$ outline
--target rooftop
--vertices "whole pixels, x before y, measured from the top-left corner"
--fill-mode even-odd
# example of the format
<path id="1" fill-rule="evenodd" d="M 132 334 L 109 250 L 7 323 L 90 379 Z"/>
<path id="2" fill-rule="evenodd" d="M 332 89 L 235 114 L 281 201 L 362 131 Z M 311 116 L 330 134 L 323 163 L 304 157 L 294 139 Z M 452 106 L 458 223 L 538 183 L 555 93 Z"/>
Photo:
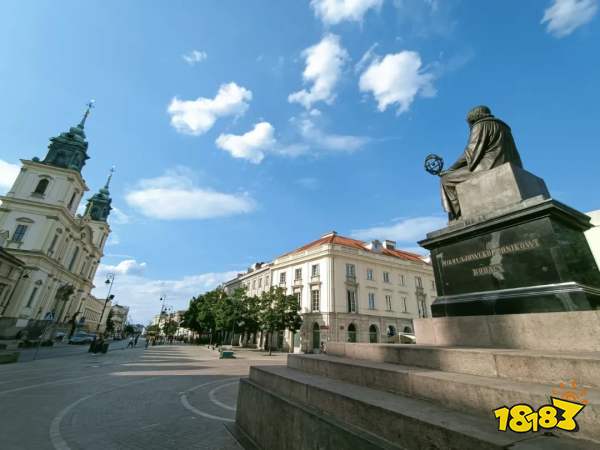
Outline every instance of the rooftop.
<path id="1" fill-rule="evenodd" d="M 297 253 L 326 244 L 334 244 L 357 249 L 378 254 L 380 254 L 414 262 L 425 263 L 423 255 L 419 255 L 415 253 L 409 252 L 395 248 L 395 245 L 391 246 L 389 245 L 381 246 L 376 250 L 374 250 L 372 244 L 339 235 L 334 231 L 326 234 L 320 238 L 296 249 L 280 256 L 281 257 L 291 255 Z M 392 243 L 392 241 L 385 241 L 385 243 Z"/>

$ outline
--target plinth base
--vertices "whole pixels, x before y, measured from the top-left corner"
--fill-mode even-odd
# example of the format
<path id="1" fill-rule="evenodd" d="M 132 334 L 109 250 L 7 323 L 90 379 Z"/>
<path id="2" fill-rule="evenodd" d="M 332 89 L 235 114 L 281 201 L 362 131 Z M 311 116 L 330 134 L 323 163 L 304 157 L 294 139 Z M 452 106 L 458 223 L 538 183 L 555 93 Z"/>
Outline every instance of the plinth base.
<path id="1" fill-rule="evenodd" d="M 480 347 L 487 347 L 511 349 L 572 352 L 577 351 L 600 352 L 600 310 L 594 311 L 581 311 L 546 313 L 526 314 L 487 315 L 456 317 L 444 317 L 425 319 L 417 319 L 413 321 L 417 344 L 422 345 Z"/>

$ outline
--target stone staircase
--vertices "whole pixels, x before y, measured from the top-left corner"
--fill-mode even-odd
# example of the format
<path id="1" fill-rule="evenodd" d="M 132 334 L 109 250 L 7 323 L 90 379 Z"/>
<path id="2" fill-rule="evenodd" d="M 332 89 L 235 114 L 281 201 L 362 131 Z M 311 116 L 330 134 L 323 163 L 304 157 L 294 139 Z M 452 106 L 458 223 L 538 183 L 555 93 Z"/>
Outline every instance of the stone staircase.
<path id="1" fill-rule="evenodd" d="M 256 446 L 263 449 L 376 449 L 600 449 L 600 352 L 563 353 L 520 350 L 457 348 L 409 345 L 329 343 L 327 355 L 289 355 L 287 367 L 252 367 L 249 379 L 240 381 L 236 424 Z M 589 402 L 577 418 L 580 429 L 574 433 L 526 433 L 498 432 L 492 409 L 525 402 L 535 408 L 548 403 L 554 391 L 560 391 L 559 382 L 569 383 L 574 379 L 579 384 L 575 390 Z"/>

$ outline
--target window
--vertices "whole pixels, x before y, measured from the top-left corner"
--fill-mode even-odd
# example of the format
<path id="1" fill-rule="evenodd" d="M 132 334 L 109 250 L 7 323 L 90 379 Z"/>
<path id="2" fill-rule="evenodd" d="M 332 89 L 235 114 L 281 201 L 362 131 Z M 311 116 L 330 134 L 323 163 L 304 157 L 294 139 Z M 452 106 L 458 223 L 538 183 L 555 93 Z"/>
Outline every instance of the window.
<path id="1" fill-rule="evenodd" d="M 378 329 L 376 325 L 372 324 L 369 328 L 369 342 L 372 343 L 377 343 L 378 341 Z"/>
<path id="2" fill-rule="evenodd" d="M 311 276 L 314 277 L 318 277 L 320 274 L 320 269 L 319 264 L 313 264 L 311 268 Z"/>
<path id="3" fill-rule="evenodd" d="M 356 278 L 355 277 L 355 268 L 354 264 L 346 264 L 346 277 L 352 279 Z"/>
<path id="4" fill-rule="evenodd" d="M 262 286 L 262 278 L 259 278 L 258 281 L 258 288 L 261 288 Z"/>
<path id="5" fill-rule="evenodd" d="M 371 292 L 369 292 L 368 295 L 368 307 L 370 310 L 374 310 L 375 308 L 375 293 Z"/>
<path id="6" fill-rule="evenodd" d="M 406 297 L 402 297 L 402 300 L 403 312 L 407 312 L 407 299 Z"/>
<path id="7" fill-rule="evenodd" d="M 400 277 L 400 284 L 401 286 L 405 286 L 405 279 L 404 275 L 401 274 L 399 277 Z"/>
<path id="8" fill-rule="evenodd" d="M 281 273 L 280 274 L 280 284 L 285 284 L 286 282 L 286 274 L 287 273 L 283 272 Z"/>
<path id="9" fill-rule="evenodd" d="M 301 291 L 298 291 L 293 294 L 296 296 L 298 307 L 300 307 L 301 303 Z"/>
<path id="10" fill-rule="evenodd" d="M 357 332 L 356 327 L 354 324 L 350 324 L 348 327 L 348 342 L 354 343 L 357 342 Z"/>
<path id="11" fill-rule="evenodd" d="M 252 289 L 255 289 L 256 287 L 256 279 L 252 280 Z"/>
<path id="12" fill-rule="evenodd" d="M 77 255 L 78 257 L 79 247 L 76 247 L 73 253 L 73 255 L 69 264 L 68 269 L 71 272 L 76 261 Z"/>
<path id="13" fill-rule="evenodd" d="M 297 281 L 301 281 L 302 279 L 302 270 L 301 268 L 297 268 L 296 270 L 295 268 L 295 276 L 294 280 Z"/>
<path id="14" fill-rule="evenodd" d="M 425 299 L 418 299 L 417 301 L 419 309 L 419 317 L 422 318 L 426 318 L 428 317 L 427 308 L 427 304 Z"/>
<path id="15" fill-rule="evenodd" d="M 373 270 L 371 269 L 367 269 L 367 280 L 373 280 Z"/>
<path id="16" fill-rule="evenodd" d="M 390 281 L 389 272 L 383 272 L 383 280 L 385 283 L 389 283 Z"/>
<path id="17" fill-rule="evenodd" d="M 75 191 L 72 195 L 72 196 L 68 204 L 67 208 L 70 210 L 72 207 L 74 202 L 77 195 L 77 191 Z"/>
<path id="18" fill-rule="evenodd" d="M 386 295 L 385 297 L 386 305 L 386 309 L 387 311 L 391 311 L 392 309 L 392 296 L 390 295 Z"/>
<path id="19" fill-rule="evenodd" d="M 312 311 L 319 311 L 320 309 L 320 291 L 317 289 L 311 291 L 311 303 Z"/>
<path id="20" fill-rule="evenodd" d="M 38 289 L 37 287 L 34 287 L 32 291 L 28 301 L 26 307 L 31 307 L 37 293 Z"/>
<path id="21" fill-rule="evenodd" d="M 423 287 L 422 285 L 422 281 L 421 277 L 417 277 L 419 276 L 415 277 L 415 284 L 417 288 L 421 288 Z"/>
<path id="22" fill-rule="evenodd" d="M 48 254 L 50 255 L 53 253 L 56 243 L 58 239 L 58 235 L 55 235 L 48 250 Z"/>
<path id="23" fill-rule="evenodd" d="M 353 290 L 348 289 L 350 290 L 347 290 L 347 302 L 348 312 L 352 313 L 356 313 L 356 292 Z"/>
<path id="24" fill-rule="evenodd" d="M 27 225 L 19 224 L 16 228 L 14 234 L 13 232 L 13 236 L 12 240 L 16 242 L 22 242 L 24 236 L 26 232 L 28 227 Z"/>
<path id="25" fill-rule="evenodd" d="M 8 284 L 0 283 L 0 305 L 3 305 L 3 295 L 6 289 L 7 285 Z"/>
<path id="26" fill-rule="evenodd" d="M 41 179 L 38 183 L 34 191 L 34 194 L 40 195 L 44 194 L 49 184 L 49 180 L 45 179 Z"/>

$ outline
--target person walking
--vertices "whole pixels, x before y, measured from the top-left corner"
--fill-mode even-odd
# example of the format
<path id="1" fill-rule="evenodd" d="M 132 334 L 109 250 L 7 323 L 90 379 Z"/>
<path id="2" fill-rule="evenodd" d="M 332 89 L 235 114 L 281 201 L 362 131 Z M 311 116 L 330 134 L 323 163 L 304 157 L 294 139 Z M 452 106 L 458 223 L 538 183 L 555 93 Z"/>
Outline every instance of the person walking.
<path id="1" fill-rule="evenodd" d="M 135 335 L 134 343 L 134 347 L 136 347 L 138 342 L 139 336 L 140 335 Z"/>
<path id="2" fill-rule="evenodd" d="M 131 336 L 127 345 L 127 348 L 133 348 L 134 346 L 134 340 L 133 336 Z"/>

